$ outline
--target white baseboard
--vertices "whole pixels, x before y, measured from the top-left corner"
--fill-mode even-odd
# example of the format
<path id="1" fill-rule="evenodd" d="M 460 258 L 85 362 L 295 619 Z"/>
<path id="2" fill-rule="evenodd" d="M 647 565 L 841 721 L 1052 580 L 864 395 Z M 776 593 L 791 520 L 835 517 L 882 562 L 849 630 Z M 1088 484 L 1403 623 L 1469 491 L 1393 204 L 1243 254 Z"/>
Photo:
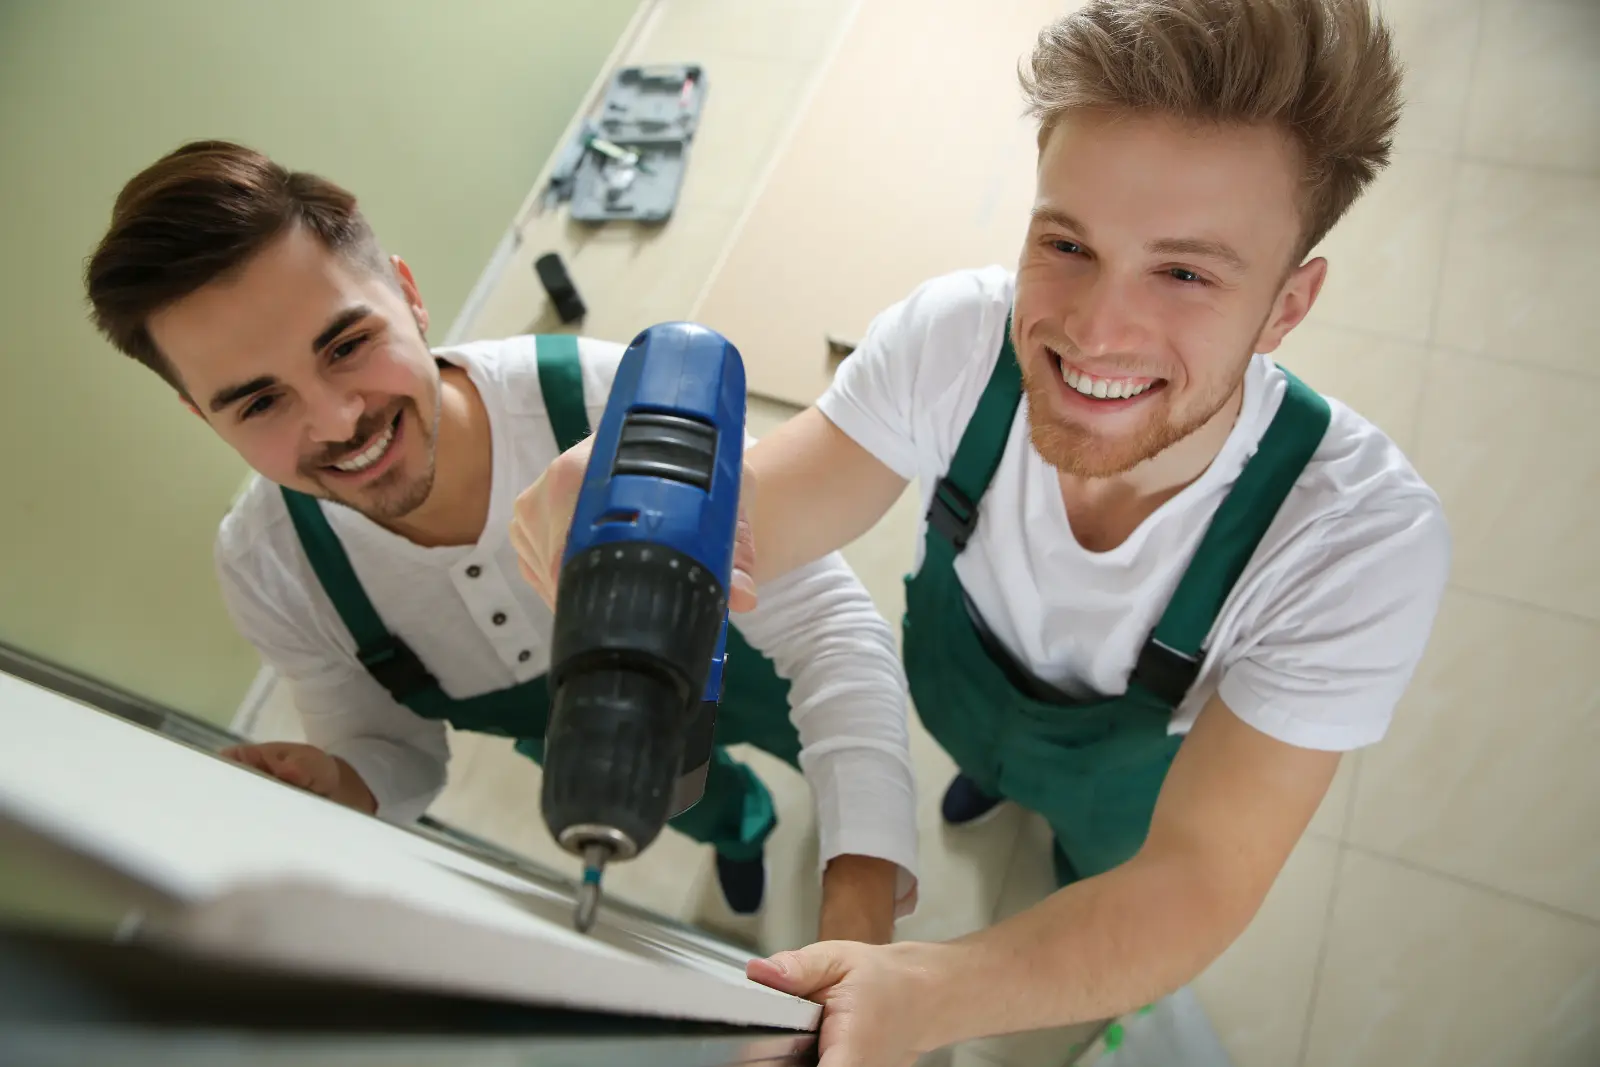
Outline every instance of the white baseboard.
<path id="1" fill-rule="evenodd" d="M 235 713 L 230 726 L 233 732 L 247 738 L 254 736 L 255 729 L 262 709 L 270 698 L 279 678 L 270 666 L 263 665 L 257 673 Z"/>

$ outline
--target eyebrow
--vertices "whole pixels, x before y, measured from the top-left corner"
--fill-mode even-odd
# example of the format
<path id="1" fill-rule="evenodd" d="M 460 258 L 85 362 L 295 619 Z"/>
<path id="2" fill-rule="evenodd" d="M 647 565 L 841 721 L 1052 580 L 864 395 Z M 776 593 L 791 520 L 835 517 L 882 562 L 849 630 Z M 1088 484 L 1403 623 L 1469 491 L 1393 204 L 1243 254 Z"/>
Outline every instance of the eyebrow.
<path id="1" fill-rule="evenodd" d="M 368 305 L 354 305 L 338 313 L 311 343 L 312 354 L 317 354 L 353 324 L 373 313 Z"/>
<path id="2" fill-rule="evenodd" d="M 209 408 L 213 413 L 220 412 L 238 401 L 278 384 L 278 380 L 271 375 L 257 377 L 245 382 L 224 388 L 216 392 L 209 401 Z M 338 313 L 312 342 L 311 349 L 314 354 L 320 352 L 350 326 L 371 314 L 373 309 L 366 305 L 354 305 Z"/>
<path id="3" fill-rule="evenodd" d="M 1220 260 L 1235 269 L 1242 272 L 1247 269 L 1247 262 L 1232 247 L 1220 241 L 1192 238 L 1171 238 L 1151 242 L 1147 247 L 1154 253 L 1168 255 L 1195 256 Z"/>
<path id="4" fill-rule="evenodd" d="M 238 401 L 277 384 L 277 379 L 272 376 L 261 376 L 245 382 L 222 389 L 215 393 L 209 401 L 209 408 L 214 413 L 220 412 Z"/>
<path id="5" fill-rule="evenodd" d="M 1220 241 L 1197 238 L 1164 238 L 1150 242 L 1146 248 L 1155 254 L 1197 256 L 1218 260 L 1240 271 L 1247 270 L 1248 263 L 1232 246 Z M 1036 221 L 1048 223 L 1088 236 L 1088 228 L 1073 216 L 1059 209 L 1041 207 L 1033 209 L 1032 218 Z"/>

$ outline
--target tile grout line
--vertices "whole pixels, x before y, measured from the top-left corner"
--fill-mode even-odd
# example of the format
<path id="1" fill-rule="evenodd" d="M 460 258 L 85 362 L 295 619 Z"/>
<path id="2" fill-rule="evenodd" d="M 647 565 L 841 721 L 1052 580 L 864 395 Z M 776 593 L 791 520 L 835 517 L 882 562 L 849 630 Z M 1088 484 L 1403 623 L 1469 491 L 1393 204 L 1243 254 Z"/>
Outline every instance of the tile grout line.
<path id="1" fill-rule="evenodd" d="M 1361 774 L 1364 763 L 1360 749 L 1348 754 L 1353 758 L 1353 764 L 1343 820 L 1338 837 L 1340 844 L 1344 844 L 1352 832 L 1357 797 L 1361 782 Z"/>
<path id="2" fill-rule="evenodd" d="M 1582 367 L 1562 368 L 1494 354 L 1474 351 L 1426 339 L 1421 340 L 1374 328 L 1334 321 L 1308 320 L 1304 325 L 1319 331 L 1323 330 L 1353 334 L 1362 339 L 1400 344 L 1446 355 L 1457 356 L 1515 368 L 1521 371 L 1543 372 L 1554 375 L 1600 381 L 1600 368 L 1592 369 Z"/>
<path id="3" fill-rule="evenodd" d="M 1486 893 L 1507 902 L 1526 906 L 1553 916 L 1579 923 L 1586 926 L 1600 928 L 1600 919 L 1588 916 L 1457 874 L 1361 845 L 1347 842 L 1342 844 L 1342 848 L 1370 859 L 1391 863 L 1416 873 L 1439 878 L 1462 887 Z"/>
<path id="4" fill-rule="evenodd" d="M 706 278 L 692 301 L 688 317 L 697 320 L 700 312 L 732 254 L 734 247 L 749 220 L 753 215 L 783 156 L 794 139 L 823 83 L 858 18 L 862 0 L 849 0 L 832 34 L 813 61 L 815 65 L 789 115 L 785 118 L 783 130 L 773 141 L 766 161 L 737 215 L 736 220 Z"/>
<path id="5" fill-rule="evenodd" d="M 1581 624 L 1591 628 L 1600 627 L 1600 620 L 1568 609 L 1551 607 L 1505 594 L 1474 587 L 1452 577 L 1447 584 L 1447 589 L 1498 603 L 1505 606 L 1511 606 L 1565 621 Z"/>
<path id="6" fill-rule="evenodd" d="M 1349 846 L 1341 841 L 1337 846 L 1338 852 L 1321 931 L 1311 985 L 1307 999 L 1299 1051 L 1295 1061 L 1296 1067 L 1306 1067 L 1315 1012 L 1321 984 L 1331 944 L 1335 908 Z"/>
<path id="7" fill-rule="evenodd" d="M 1451 175 L 1449 197 L 1445 213 L 1444 239 L 1435 279 L 1435 290 L 1432 297 L 1426 341 L 1430 349 L 1437 349 L 1447 269 L 1450 259 L 1449 251 L 1459 217 L 1467 133 L 1471 118 L 1472 93 L 1480 57 L 1484 44 L 1483 32 L 1488 13 L 1486 0 L 1481 0 L 1477 6 L 1473 46 L 1466 79 L 1466 100 L 1453 156 L 1455 164 Z M 1430 358 L 1424 371 L 1422 388 L 1417 397 L 1413 411 L 1410 444 L 1419 466 L 1423 452 L 1424 417 L 1429 393 L 1429 381 L 1435 372 L 1434 359 Z"/>
<path id="8" fill-rule="evenodd" d="M 1483 43 L 1483 25 L 1487 17 L 1487 0 L 1479 0 L 1472 52 L 1466 80 L 1467 86 L 1466 100 L 1453 156 L 1455 165 L 1450 178 L 1449 198 L 1445 213 L 1444 238 L 1441 247 L 1425 342 L 1431 352 L 1436 352 L 1446 276 L 1453 231 L 1459 217 L 1460 205 L 1460 187 L 1463 175 L 1465 147 L 1471 115 L 1472 88 Z M 1435 372 L 1436 359 L 1430 354 L 1423 368 L 1422 386 L 1414 403 L 1407 452 L 1421 466 L 1424 445 L 1425 413 L 1430 392 L 1429 383 Z"/>
<path id="9" fill-rule="evenodd" d="M 1502 169 L 1524 173 L 1592 181 L 1600 180 L 1600 170 L 1577 167 L 1542 165 L 1518 162 L 1470 153 L 1463 151 L 1457 157 L 1460 162 L 1486 168 Z"/>

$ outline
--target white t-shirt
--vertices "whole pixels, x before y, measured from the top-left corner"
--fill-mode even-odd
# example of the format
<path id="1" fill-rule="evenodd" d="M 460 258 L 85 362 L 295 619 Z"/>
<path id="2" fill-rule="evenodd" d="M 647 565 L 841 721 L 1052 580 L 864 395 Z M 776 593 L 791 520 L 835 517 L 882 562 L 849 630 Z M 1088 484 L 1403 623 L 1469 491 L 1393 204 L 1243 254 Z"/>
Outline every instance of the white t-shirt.
<path id="1" fill-rule="evenodd" d="M 1348 750 L 1379 741 L 1424 649 L 1447 578 L 1451 544 L 1439 501 L 1391 439 L 1348 407 L 1331 398 L 1331 426 L 1230 594 L 1210 634 L 1199 677 L 1173 718 L 1170 732 L 1186 733 L 1204 703 L 1216 692 L 1244 722 L 1286 743 L 1313 749 Z M 1247 367 L 1241 414 L 1218 456 L 1202 475 L 1144 521 L 1124 543 L 1102 554 L 1083 549 L 1070 528 L 1055 472 L 1030 445 L 1025 397 L 1015 417 L 1005 454 L 983 499 L 976 534 L 954 564 L 960 582 L 998 640 L 1037 677 L 1079 697 L 1122 694 L 1139 652 L 1163 611 L 1215 513 L 1278 409 L 1288 381 L 1276 364 L 1258 354 Z M 933 488 L 946 471 L 998 358 L 1015 285 L 1012 271 L 994 267 L 937 277 L 877 317 L 818 405 L 828 418 L 893 471 L 920 484 L 924 514 Z"/>
<path id="2" fill-rule="evenodd" d="M 559 453 L 538 381 L 535 339 L 519 337 L 435 351 L 437 359 L 465 368 L 487 408 L 492 433 L 493 481 L 485 532 L 473 546 L 421 547 L 338 504 L 320 504 L 379 615 L 419 656 L 451 697 L 469 697 L 540 677 L 548 668 L 553 615 L 520 574 L 509 532 L 515 499 Z M 842 558 L 836 554 L 763 587 L 758 609 L 730 617 L 740 633 L 790 680 L 791 715 L 803 746 L 799 760 L 815 797 L 822 864 L 840 854 L 868 855 L 900 865 L 902 900 L 914 884 L 917 850 L 914 780 L 908 752 L 905 683 L 892 632 Z M 224 596 L 237 627 L 291 686 L 309 741 L 349 762 L 378 799 L 380 817 L 403 822 L 420 816 L 444 784 L 448 750 L 446 728 L 399 705 L 358 663 L 354 642 L 311 569 L 276 485 L 258 477 L 220 526 L 215 555 Z M 579 343 L 589 424 L 599 425 L 623 347 L 586 338 Z"/>

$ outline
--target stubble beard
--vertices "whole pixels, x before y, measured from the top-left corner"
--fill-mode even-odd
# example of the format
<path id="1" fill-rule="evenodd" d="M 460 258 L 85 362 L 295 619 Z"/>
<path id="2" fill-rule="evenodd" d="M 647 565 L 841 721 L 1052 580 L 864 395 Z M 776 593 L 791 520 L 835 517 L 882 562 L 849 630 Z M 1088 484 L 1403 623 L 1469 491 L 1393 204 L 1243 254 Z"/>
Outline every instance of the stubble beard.
<path id="1" fill-rule="evenodd" d="M 1083 479 L 1102 479 L 1124 474 L 1169 449 L 1207 424 L 1228 402 L 1238 387 L 1238 380 L 1230 377 L 1229 384 L 1188 416 L 1176 421 L 1164 396 L 1153 397 L 1155 409 L 1133 434 L 1108 440 L 1086 427 L 1063 420 L 1052 412 L 1054 383 L 1038 380 L 1038 373 L 1023 373 L 1031 443 L 1042 459 L 1062 474 Z M 1053 364 L 1044 373 L 1056 374 Z"/>

